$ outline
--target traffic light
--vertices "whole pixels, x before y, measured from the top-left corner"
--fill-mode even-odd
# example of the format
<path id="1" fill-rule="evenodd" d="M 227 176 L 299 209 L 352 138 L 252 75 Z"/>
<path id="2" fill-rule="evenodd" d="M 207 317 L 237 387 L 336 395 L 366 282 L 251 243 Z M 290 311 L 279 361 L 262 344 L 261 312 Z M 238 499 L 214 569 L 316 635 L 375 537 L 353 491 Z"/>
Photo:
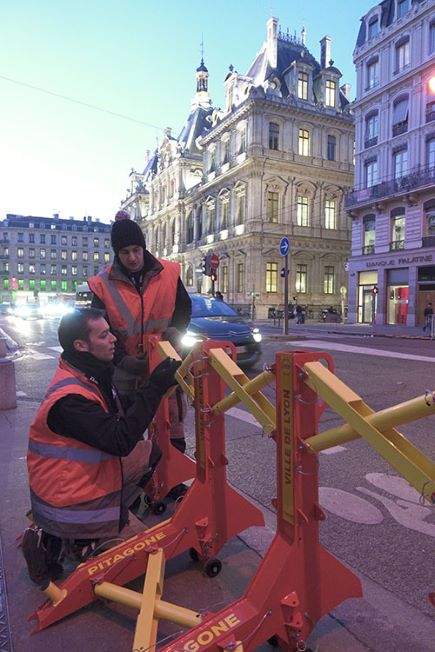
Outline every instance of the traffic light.
<path id="1" fill-rule="evenodd" d="M 373 295 L 377 295 L 379 292 L 379 290 L 376 284 L 372 289 L 372 293 Z"/>
<path id="2" fill-rule="evenodd" d="M 212 282 L 215 282 L 217 279 L 217 271 L 214 269 L 212 269 L 210 273 L 210 278 Z"/>
<path id="3" fill-rule="evenodd" d="M 205 275 L 210 276 L 211 272 L 210 263 L 210 255 L 207 255 L 202 258 L 202 273 Z"/>
<path id="4" fill-rule="evenodd" d="M 285 278 L 286 274 L 286 271 L 284 266 L 283 268 L 281 268 L 280 276 L 284 278 Z M 289 270 L 287 270 L 287 275 L 289 274 Z"/>

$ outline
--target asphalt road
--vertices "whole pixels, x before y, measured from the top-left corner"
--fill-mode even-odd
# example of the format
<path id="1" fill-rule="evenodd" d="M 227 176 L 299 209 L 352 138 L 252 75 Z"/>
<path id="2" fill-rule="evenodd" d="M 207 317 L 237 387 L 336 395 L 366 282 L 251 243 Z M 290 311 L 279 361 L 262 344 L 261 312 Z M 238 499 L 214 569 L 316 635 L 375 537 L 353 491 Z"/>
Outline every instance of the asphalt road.
<path id="1" fill-rule="evenodd" d="M 428 593 L 435 590 L 433 563 L 435 548 L 435 509 L 422 499 L 365 441 L 357 440 L 319 454 L 321 504 L 328 515 L 321 527 L 322 543 L 334 554 L 422 612 L 433 616 L 433 609 L 428 600 Z M 306 349 L 331 352 L 334 362 L 336 375 L 354 390 L 375 410 L 383 409 L 435 389 L 435 342 L 424 340 L 412 340 L 347 336 L 308 336 L 306 341 L 291 342 L 269 341 L 264 342 L 262 359 L 248 375 L 253 376 L 262 371 L 263 365 L 274 362 L 276 352 L 288 349 Z M 227 445 L 230 479 L 234 485 L 270 510 L 270 523 L 275 522 L 270 502 L 275 494 L 275 445 L 240 405 L 226 417 Z M 41 400 L 50 377 L 54 371 L 59 350 L 56 334 L 58 321 L 14 321 L 9 317 L 0 320 L 0 325 L 20 346 L 16 359 L 18 400 Z M 435 460 L 435 419 L 430 417 L 398 429 L 431 458 Z M 342 422 L 329 407 L 323 414 L 320 424 L 320 432 Z M 191 410 L 187 422 L 189 452 L 195 447 L 193 415 Z M 274 386 L 264 391 L 274 401 Z"/>

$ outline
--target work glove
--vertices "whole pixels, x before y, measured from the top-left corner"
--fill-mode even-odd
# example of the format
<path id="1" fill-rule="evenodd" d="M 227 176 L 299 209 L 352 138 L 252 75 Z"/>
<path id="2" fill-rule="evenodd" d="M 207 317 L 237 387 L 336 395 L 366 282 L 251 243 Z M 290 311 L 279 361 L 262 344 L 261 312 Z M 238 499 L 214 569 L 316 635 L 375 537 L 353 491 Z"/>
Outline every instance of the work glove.
<path id="1" fill-rule="evenodd" d="M 155 368 L 149 378 L 149 384 L 152 385 L 160 390 L 163 395 L 169 388 L 177 384 L 177 382 L 174 377 L 175 373 L 181 364 L 181 361 L 178 361 L 171 358 L 166 358 Z"/>
<path id="2" fill-rule="evenodd" d="M 173 327 L 169 327 L 162 333 L 162 339 L 167 341 L 178 351 L 181 345 L 181 333 L 177 328 Z"/>
<path id="3" fill-rule="evenodd" d="M 127 355 L 122 358 L 119 362 L 117 366 L 121 369 L 135 376 L 138 376 L 143 378 L 147 376 L 148 372 L 148 361 L 146 353 L 142 353 L 137 355 Z"/>

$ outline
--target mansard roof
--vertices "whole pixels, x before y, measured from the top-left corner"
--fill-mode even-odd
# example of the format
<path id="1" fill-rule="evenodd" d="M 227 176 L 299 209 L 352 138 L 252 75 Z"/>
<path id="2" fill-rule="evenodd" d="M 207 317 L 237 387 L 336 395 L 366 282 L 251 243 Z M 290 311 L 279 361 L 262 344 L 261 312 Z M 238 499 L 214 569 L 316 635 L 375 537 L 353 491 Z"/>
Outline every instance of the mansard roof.
<path id="1" fill-rule="evenodd" d="M 190 154 L 197 155 L 201 154 L 201 150 L 197 147 L 197 139 L 205 134 L 210 129 L 211 125 L 209 118 L 213 111 L 212 107 L 205 108 L 201 106 L 197 106 L 189 115 L 183 127 L 177 140 L 182 149 L 181 148 L 182 154 Z"/>
<path id="2" fill-rule="evenodd" d="M 395 7 L 397 0 L 384 0 L 377 5 L 381 9 L 380 30 L 391 25 L 395 19 Z M 367 29 L 366 20 L 368 15 L 373 9 L 373 8 L 366 15 L 361 18 L 361 23 L 356 44 L 356 48 L 361 46 L 367 41 Z M 411 4 L 418 4 L 424 1 L 422 0 L 411 0 Z"/>

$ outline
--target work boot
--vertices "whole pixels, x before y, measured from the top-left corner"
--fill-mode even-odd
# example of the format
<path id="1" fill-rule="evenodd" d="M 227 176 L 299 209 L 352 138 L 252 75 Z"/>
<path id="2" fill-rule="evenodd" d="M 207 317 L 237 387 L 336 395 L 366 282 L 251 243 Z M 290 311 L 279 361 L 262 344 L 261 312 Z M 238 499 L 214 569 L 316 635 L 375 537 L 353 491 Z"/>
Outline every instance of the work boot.
<path id="1" fill-rule="evenodd" d="M 167 495 L 169 498 L 175 501 L 184 496 L 188 490 L 188 486 L 182 483 L 175 486 L 171 489 Z"/>
<path id="2" fill-rule="evenodd" d="M 50 581 L 55 581 L 62 575 L 63 567 L 59 561 L 59 557 L 62 545 L 61 540 L 54 536 L 44 533 L 42 529 L 30 527 L 26 529 L 23 536 L 22 547 L 24 557 L 27 565 L 29 576 L 32 582 L 42 587 L 46 587 Z"/>

